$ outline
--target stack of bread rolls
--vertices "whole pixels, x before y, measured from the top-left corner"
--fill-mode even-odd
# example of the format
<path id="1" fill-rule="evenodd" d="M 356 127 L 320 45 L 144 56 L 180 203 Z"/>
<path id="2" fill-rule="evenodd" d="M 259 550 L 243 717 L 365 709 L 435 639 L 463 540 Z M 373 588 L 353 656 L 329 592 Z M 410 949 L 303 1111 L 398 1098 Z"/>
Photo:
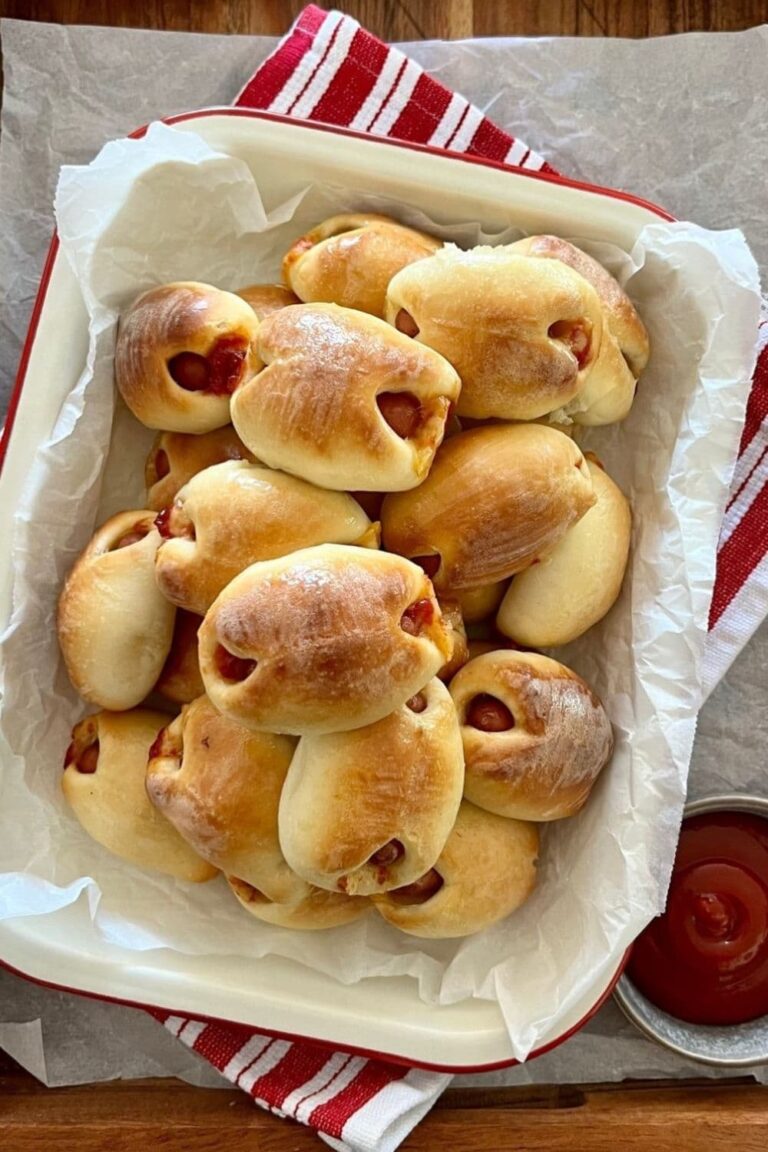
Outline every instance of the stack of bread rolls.
<path id="1" fill-rule="evenodd" d="M 58 603 L 58 637 L 71 682 L 94 711 L 77 724 L 65 756 L 63 791 L 82 827 L 109 852 L 191 883 L 222 875 L 237 902 L 256 919 L 294 929 L 330 929 L 372 912 L 411 935 L 438 938 L 472 934 L 513 913 L 535 888 L 540 823 L 572 817 L 584 804 L 613 751 L 612 726 L 598 697 L 577 673 L 538 649 L 567 644 L 603 618 L 618 597 L 628 558 L 631 524 L 628 503 L 598 459 L 577 446 L 578 429 L 624 418 L 649 354 L 645 328 L 623 290 L 599 264 L 567 242 L 549 235 L 467 252 L 379 215 L 345 215 L 326 220 L 293 244 L 283 260 L 283 284 L 254 284 L 234 293 L 197 281 L 169 284 L 147 290 L 120 318 L 115 357 L 116 386 L 136 419 L 159 432 L 146 463 L 146 506 L 121 512 L 100 526 L 68 576 Z"/>

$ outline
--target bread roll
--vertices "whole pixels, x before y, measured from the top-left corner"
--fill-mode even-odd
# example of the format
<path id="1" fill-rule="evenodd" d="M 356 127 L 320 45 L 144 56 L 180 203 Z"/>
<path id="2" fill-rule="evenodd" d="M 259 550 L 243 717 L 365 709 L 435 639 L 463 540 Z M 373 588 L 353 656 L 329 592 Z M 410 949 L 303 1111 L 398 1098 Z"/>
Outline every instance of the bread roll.
<path id="1" fill-rule="evenodd" d="M 496 582 L 524 569 L 553 546 L 596 500 L 586 462 L 577 444 L 553 429 L 540 425 L 514 425 L 478 428 L 457 435 L 443 445 L 425 482 L 412 492 L 386 496 L 382 510 L 383 547 L 420 562 L 438 590 L 460 590 Z"/>
<path id="2" fill-rule="evenodd" d="M 628 559 L 631 531 L 631 515 L 628 502 L 618 487 L 599 464 L 587 458 L 597 500 L 595 504 L 537 564 L 518 574 L 512 581 L 497 615 L 497 626 L 502 633 L 521 645 L 536 648 L 559 646 L 574 640 L 605 616 L 619 595 Z"/>
<path id="3" fill-rule="evenodd" d="M 432 680 L 408 702 L 380 721 L 355 731 L 303 737 L 299 743 L 284 786 L 279 809 L 280 844 L 289 865 L 313 885 L 353 895 L 368 895 L 410 883 L 434 865 L 453 825 L 461 798 L 464 774 L 461 736 L 450 694 L 438 679 Z"/>
<path id="4" fill-rule="evenodd" d="M 179 609 L 176 616 L 171 647 L 160 675 L 154 689 L 169 701 L 181 704 L 190 703 L 204 692 L 199 666 L 197 633 L 202 621 L 201 616 Z"/>
<path id="5" fill-rule="evenodd" d="M 463 801 L 460 807 L 454 827 L 435 866 L 415 883 L 372 897 L 376 910 L 391 924 L 410 935 L 436 939 L 469 936 L 512 914 L 529 896 L 535 885 L 539 838 L 536 826 L 526 822 L 501 818 Z"/>
<path id="6" fill-rule="evenodd" d="M 579 395 L 599 350 L 602 333 L 602 311 L 597 293 L 585 279 L 564 264 L 518 255 L 507 246 L 475 248 L 466 252 L 449 245 L 431 257 L 403 269 L 391 281 L 387 293 L 386 320 L 444 356 L 458 372 L 463 384 L 456 411 L 460 417 L 530 420 L 562 408 Z"/>
<path id="7" fill-rule="evenodd" d="M 131 412 L 147 427 L 178 432 L 205 433 L 230 423 L 230 397 L 239 382 L 259 367 L 253 352 L 259 324 L 252 309 L 238 296 L 200 282 L 179 282 L 150 289 L 138 298 L 121 317 L 115 353 L 115 378 L 120 391 Z"/>
<path id="8" fill-rule="evenodd" d="M 260 889 L 271 900 L 295 902 L 307 896 L 307 885 L 288 868 L 278 843 L 277 816 L 280 795 L 296 745 L 295 738 L 250 731 L 219 714 L 204 694 L 184 708 L 181 714 L 166 726 L 154 746 L 147 766 L 146 789 L 153 804 L 202 858 L 226 873 L 232 873 Z"/>
<path id="9" fill-rule="evenodd" d="M 574 269 L 595 288 L 603 309 L 603 335 L 597 357 L 591 367 L 583 389 L 573 401 L 561 413 L 581 425 L 608 424 L 624 418 L 630 410 L 634 397 L 637 378 L 645 367 L 649 356 L 649 346 L 647 332 L 633 305 L 616 280 L 596 261 L 570 243 L 556 237 L 544 235 L 527 238 L 512 245 L 511 249 L 524 255 L 554 259 Z"/>
<path id="10" fill-rule="evenodd" d="M 120 714 L 102 712 L 84 719 L 73 728 L 72 742 L 66 754 L 62 785 L 65 796 L 86 832 L 111 852 L 135 865 L 154 869 L 182 880 L 201 882 L 216 876 L 216 869 L 201 859 L 172 826 L 151 804 L 145 789 L 146 765 L 151 746 L 168 718 L 165 714 L 140 709 Z"/>
<path id="11" fill-rule="evenodd" d="M 446 683 L 468 659 L 468 640 L 460 605 L 457 599 L 441 597 L 439 601 L 441 612 L 452 637 L 452 655 L 439 671 L 437 676 Z"/>
<path id="12" fill-rule="evenodd" d="M 459 394 L 460 380 L 449 364 L 430 349 L 424 348 L 375 317 L 329 304 L 309 304 L 286 309 L 268 316 L 261 324 L 258 352 L 266 367 L 237 390 L 232 402 L 232 420 L 240 436 L 253 453 L 270 465 L 332 490 L 397 491 L 413 487 L 424 478 L 442 439 L 450 406 Z"/>
<path id="13" fill-rule="evenodd" d="M 71 682 L 84 699 L 99 706 L 117 711 L 133 708 L 150 692 L 161 672 L 171 646 L 175 609 L 159 592 L 154 577 L 155 556 L 160 543 L 152 510 L 120 512 L 99 528 L 69 574 L 59 599 L 57 625 L 59 642 Z"/>
<path id="14" fill-rule="evenodd" d="M 371 910 L 370 900 L 359 897 L 349 897 L 307 885 L 307 895 L 295 903 L 283 903 L 269 900 L 262 892 L 237 877 L 227 876 L 227 881 L 233 894 L 244 909 L 260 920 L 277 926 L 298 930 L 320 930 L 339 926 L 353 921 Z"/>
<path id="15" fill-rule="evenodd" d="M 619 348 L 635 378 L 639 377 L 647 364 L 649 356 L 649 343 L 647 331 L 631 300 L 613 276 L 597 261 L 569 242 L 551 235 L 530 236 L 509 246 L 511 251 L 524 255 L 557 260 L 572 268 L 591 284 L 596 291 L 603 309 L 606 327 L 617 343 Z"/>
<path id="16" fill-rule="evenodd" d="M 421 570 L 400 557 L 376 551 L 338 545 L 323 545 L 249 567 L 225 588 L 207 614 L 199 634 L 201 671 L 208 696 L 218 710 L 252 729 L 297 734 L 345 731 L 372 723 L 396 709 L 422 688 L 451 656 L 451 640 L 430 583 Z"/>
<path id="17" fill-rule="evenodd" d="M 504 596 L 507 586 L 506 580 L 460 590 L 457 594 L 460 607 L 465 624 L 472 624 L 481 622 L 494 615 Z"/>
<path id="18" fill-rule="evenodd" d="M 147 507 L 159 511 L 171 504 L 179 491 L 192 477 L 205 469 L 228 460 L 247 460 L 258 463 L 242 443 L 231 425 L 201 435 L 167 432 L 160 433 L 152 446 L 145 465 L 145 480 L 147 488 Z"/>
<path id="19" fill-rule="evenodd" d="M 435 252 L 442 245 L 439 240 L 399 224 L 385 216 L 370 214 L 344 214 L 328 219 L 297 240 L 283 259 L 283 275 L 286 282 L 303 301 L 334 303 L 383 318 L 387 286 L 394 275 L 404 267 Z"/>
<path id="20" fill-rule="evenodd" d="M 251 564 L 285 555 L 301 548 L 331 542 L 378 548 L 378 531 L 352 497 L 345 493 L 325 491 L 294 477 L 243 461 L 231 461 L 211 467 L 193 477 L 157 521 L 163 540 L 157 555 L 155 573 L 159 588 L 170 601 L 202 616 L 227 584 Z"/>
<path id="21" fill-rule="evenodd" d="M 501 816 L 524 820 L 549 821 L 573 815 L 584 805 L 597 778 L 613 754 L 613 736 L 610 722 L 599 699 L 576 673 L 556 661 L 536 653 L 507 650 L 482 655 L 466 664 L 454 677 L 449 688 L 461 723 L 466 766 L 465 797 L 476 805 Z"/>
<path id="22" fill-rule="evenodd" d="M 268 315 L 285 307 L 300 303 L 299 299 L 293 292 L 281 285 L 275 284 L 254 284 L 238 290 L 236 294 L 244 300 L 251 307 L 259 321 Z"/>

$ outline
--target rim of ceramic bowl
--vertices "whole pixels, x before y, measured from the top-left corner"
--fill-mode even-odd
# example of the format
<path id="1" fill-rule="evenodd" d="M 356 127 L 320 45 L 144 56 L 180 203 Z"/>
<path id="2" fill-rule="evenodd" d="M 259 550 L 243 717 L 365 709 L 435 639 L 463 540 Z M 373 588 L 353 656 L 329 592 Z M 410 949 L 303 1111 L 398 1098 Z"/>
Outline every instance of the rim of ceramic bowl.
<path id="1" fill-rule="evenodd" d="M 637 989 L 625 971 L 621 976 L 614 990 L 614 999 L 626 1018 L 646 1037 L 681 1056 L 705 1065 L 732 1069 L 752 1067 L 768 1063 L 768 1014 L 739 1025 L 716 1026 L 691 1024 L 676 1018 L 658 1008 Z M 684 805 L 683 820 L 709 812 L 747 812 L 768 819 L 768 797 L 745 793 L 726 793 L 694 800 Z"/>

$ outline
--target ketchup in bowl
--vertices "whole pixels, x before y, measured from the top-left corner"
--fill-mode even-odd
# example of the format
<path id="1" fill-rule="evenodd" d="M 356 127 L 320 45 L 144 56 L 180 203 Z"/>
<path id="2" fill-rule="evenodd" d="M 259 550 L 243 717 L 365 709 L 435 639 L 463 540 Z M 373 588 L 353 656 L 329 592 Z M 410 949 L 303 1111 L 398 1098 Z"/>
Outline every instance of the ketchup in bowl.
<path id="1" fill-rule="evenodd" d="M 699 814 L 683 822 L 665 914 L 655 919 L 635 942 L 627 973 L 639 991 L 666 1013 L 693 1024 L 734 1025 L 768 1014 L 768 819 L 749 813 L 723 811 Z"/>

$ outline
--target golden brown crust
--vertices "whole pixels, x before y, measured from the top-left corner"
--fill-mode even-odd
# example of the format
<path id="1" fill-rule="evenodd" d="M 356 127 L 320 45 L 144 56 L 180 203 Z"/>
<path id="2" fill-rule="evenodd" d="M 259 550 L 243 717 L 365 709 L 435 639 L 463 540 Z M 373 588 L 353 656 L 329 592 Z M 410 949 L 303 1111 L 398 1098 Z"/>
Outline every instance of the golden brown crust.
<path id="1" fill-rule="evenodd" d="M 59 642 L 70 679 L 80 695 L 93 704 L 118 711 L 132 708 L 142 701 L 156 683 L 171 646 L 175 609 L 157 589 L 154 574 L 155 557 L 160 541 L 151 510 L 126 511 L 110 518 L 96 532 L 68 576 L 59 598 L 57 624 Z M 118 548 L 122 540 L 130 539 L 134 532 L 143 537 Z"/>
<path id="2" fill-rule="evenodd" d="M 140 867 L 152 868 L 186 881 L 203 882 L 216 875 L 217 870 L 200 858 L 172 826 L 151 804 L 145 789 L 145 774 L 149 750 L 168 718 L 165 714 L 140 709 L 125 713 L 101 712 L 82 721 L 74 728 L 62 781 L 64 794 L 85 831 L 114 854 Z"/>
<path id="3" fill-rule="evenodd" d="M 232 420 L 242 440 L 264 462 L 329 489 L 374 491 L 402 490 L 417 485 L 427 472 L 444 434 L 449 405 L 459 396 L 460 380 L 450 365 L 430 349 L 420 346 L 382 321 L 364 313 L 327 304 L 311 304 L 285 309 L 266 318 L 261 325 L 258 347 L 265 368 L 239 388 L 232 401 Z M 380 406 L 382 395 L 409 393 L 415 406 L 414 427 L 404 438 L 384 418 Z"/>
<path id="4" fill-rule="evenodd" d="M 559 432 L 541 425 L 511 425 L 477 428 L 451 438 L 441 448 L 427 479 L 415 491 L 386 496 L 382 510 L 383 546 L 410 558 L 439 554 L 442 563 L 433 577 L 435 588 L 457 590 L 498 581 L 520 571 L 553 546 L 595 501 L 586 461 L 577 445 Z"/>
<path id="5" fill-rule="evenodd" d="M 230 873 L 257 887 L 271 900 L 294 903 L 308 896 L 308 885 L 288 868 L 279 846 L 277 824 L 280 795 L 297 741 L 288 737 L 250 731 L 220 715 L 205 696 L 200 696 L 169 724 L 148 761 L 146 787 L 150 799 L 197 853 L 218 869 Z"/>
<path id="6" fill-rule="evenodd" d="M 439 602 L 443 617 L 451 633 L 453 645 L 451 657 L 438 672 L 439 678 L 445 682 L 449 681 L 454 674 L 469 659 L 468 640 L 460 603 L 456 598 L 441 596 Z"/>
<path id="7" fill-rule="evenodd" d="M 285 307 L 296 304 L 301 302 L 295 294 L 283 285 L 275 284 L 253 284 L 239 290 L 235 293 L 251 307 L 259 321 L 268 315 Z"/>
<path id="8" fill-rule="evenodd" d="M 456 411 L 460 417 L 530 420 L 564 407 L 580 393 L 600 346 L 603 320 L 599 298 L 590 284 L 566 265 L 519 255 L 507 246 L 475 248 L 466 252 L 449 245 L 430 258 L 405 268 L 392 279 L 387 292 L 386 319 L 402 327 L 403 314 L 417 330 L 416 340 L 440 352 L 457 370 L 463 384 Z M 578 332 L 578 356 L 571 349 L 572 335 Z"/>
<path id="9" fill-rule="evenodd" d="M 160 432 L 152 446 L 145 465 L 145 481 L 147 488 L 147 507 L 159 511 L 171 504 L 181 488 L 198 473 L 214 465 L 230 460 L 245 460 L 258 463 L 239 438 L 231 424 L 222 428 L 198 435 L 168 432 Z"/>
<path id="10" fill-rule="evenodd" d="M 635 378 L 639 377 L 646 365 L 649 357 L 649 344 L 647 331 L 631 300 L 612 275 L 597 261 L 569 242 L 551 235 L 530 236 L 509 246 L 511 250 L 524 255 L 555 259 L 571 267 L 590 283 L 597 293 L 603 308 L 608 329 L 615 339 Z"/>
<path id="11" fill-rule="evenodd" d="M 283 788 L 279 817 L 280 842 L 290 866 L 305 879 L 321 887 L 354 895 L 368 895 L 413 882 L 435 863 L 454 822 L 462 794 L 464 772 L 461 736 L 450 694 L 438 679 L 431 680 L 410 702 L 374 724 L 351 732 L 302 737 Z"/>
<path id="12" fill-rule="evenodd" d="M 399 557 L 375 551 L 339 545 L 324 545 L 251 566 L 227 586 L 208 612 L 200 632 L 200 663 L 207 694 L 219 711 L 256 730 L 276 731 L 296 734 L 349 730 L 378 720 L 401 705 L 433 676 L 450 655 L 450 634 L 444 624 L 429 581 L 417 567 Z M 258 661 L 254 669 L 242 668 L 242 680 L 224 677 L 220 647 L 240 661 Z M 414 604 L 423 606 L 421 635 L 406 631 L 401 621 Z"/>
<path id="13" fill-rule="evenodd" d="M 492 652 L 468 662 L 451 681 L 450 689 L 461 725 L 466 764 L 465 797 L 477 805 L 500 816 L 547 822 L 575 814 L 585 803 L 598 776 L 613 754 L 612 726 L 598 698 L 578 675 L 558 662 L 538 654 L 508 650 Z M 500 731 L 483 731 L 471 723 L 475 698 L 491 696 L 513 714 L 513 727 Z"/>
<path id="14" fill-rule="evenodd" d="M 177 282 L 152 289 L 138 297 L 121 317 L 115 353 L 115 376 L 118 387 L 128 407 L 139 420 L 150 428 L 191 433 L 205 433 L 230 423 L 230 392 L 237 380 L 247 378 L 259 365 L 254 353 L 258 322 L 252 310 L 240 297 L 206 284 L 195 282 Z M 202 358 L 209 366 L 210 381 L 203 390 L 192 390 L 177 383 L 172 374 L 174 358 L 184 354 Z"/>
<path id="15" fill-rule="evenodd" d="M 383 318 L 387 286 L 394 275 L 404 267 L 433 253 L 441 247 L 441 241 L 397 223 L 387 217 L 373 214 L 349 214 L 331 217 L 294 242 L 283 260 L 283 275 L 286 282 L 303 301 L 334 303 Z"/>
<path id="16" fill-rule="evenodd" d="M 535 825 L 517 820 L 503 819 L 464 801 L 460 807 L 454 827 L 435 866 L 443 885 L 424 903 L 402 903 L 397 892 L 389 892 L 373 897 L 375 908 L 387 921 L 408 934 L 436 939 L 466 936 L 478 932 L 511 914 L 528 898 L 535 886 L 539 836 Z"/>
<path id="17" fill-rule="evenodd" d="M 502 633 L 521 645 L 534 648 L 553 647 L 568 643 L 584 633 L 606 615 L 619 595 L 628 560 L 631 532 L 631 512 L 626 498 L 600 465 L 587 458 L 597 502 L 538 563 L 515 576 L 497 614 L 497 627 Z"/>
<path id="18" fill-rule="evenodd" d="M 321 543 L 355 544 L 378 548 L 378 531 L 352 497 L 345 493 L 325 491 L 297 478 L 243 461 L 228 461 L 197 474 L 177 495 L 163 531 L 169 534 L 158 550 L 155 574 L 159 588 L 170 601 L 202 616 L 227 584 L 249 565 Z"/>
<path id="19" fill-rule="evenodd" d="M 308 895 L 295 903 L 282 903 L 270 901 L 260 892 L 240 879 L 232 876 L 226 876 L 227 881 L 233 893 L 244 909 L 261 921 L 296 930 L 320 930 L 339 926 L 357 919 L 371 910 L 370 900 L 360 897 L 350 897 L 308 885 Z"/>
<path id="20" fill-rule="evenodd" d="M 154 690 L 171 702 L 182 704 L 190 703 L 204 692 L 199 666 L 197 633 L 202 621 L 202 616 L 179 609 L 176 616 L 171 647 Z"/>

